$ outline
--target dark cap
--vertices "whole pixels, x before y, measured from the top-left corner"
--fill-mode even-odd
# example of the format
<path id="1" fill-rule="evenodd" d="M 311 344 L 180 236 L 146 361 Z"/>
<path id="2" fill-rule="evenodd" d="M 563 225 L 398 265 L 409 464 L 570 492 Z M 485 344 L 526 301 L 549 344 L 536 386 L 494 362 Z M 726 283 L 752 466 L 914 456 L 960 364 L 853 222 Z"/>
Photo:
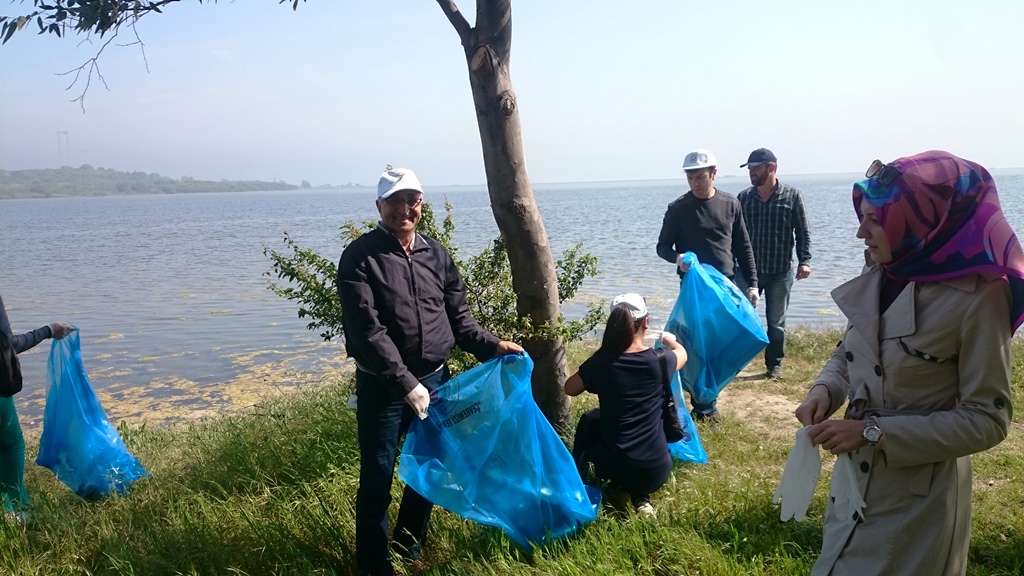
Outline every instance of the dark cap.
<path id="1" fill-rule="evenodd" d="M 777 163 L 777 157 L 768 149 L 764 148 L 760 148 L 751 152 L 746 163 L 741 165 L 740 167 L 754 166 L 766 163 Z"/>

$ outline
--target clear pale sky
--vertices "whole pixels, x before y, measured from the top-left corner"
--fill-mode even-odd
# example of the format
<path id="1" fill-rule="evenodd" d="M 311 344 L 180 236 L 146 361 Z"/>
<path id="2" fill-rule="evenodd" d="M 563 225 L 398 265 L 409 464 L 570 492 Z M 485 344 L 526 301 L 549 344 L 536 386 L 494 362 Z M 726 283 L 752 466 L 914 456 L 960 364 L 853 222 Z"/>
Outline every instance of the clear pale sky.
<path id="1" fill-rule="evenodd" d="M 519 101 L 529 174 L 534 183 L 679 178 L 682 159 L 688 150 L 705 146 L 718 156 L 721 174 L 744 174 L 738 167 L 754 147 L 770 147 L 780 159 L 780 174 L 860 172 L 875 158 L 886 160 L 932 148 L 945 149 L 993 168 L 1024 167 L 1024 33 L 1024 0 L 870 0 L 702 1 L 514 0 L 512 75 Z M 479 139 L 463 54 L 456 34 L 434 0 L 311 0 L 296 11 L 273 0 L 205 4 L 184 0 L 138 22 L 145 57 L 127 29 L 105 49 L 99 63 L 109 91 L 95 77 L 85 99 L 85 114 L 73 100 L 83 90 L 58 73 L 77 67 L 95 54 L 103 40 L 35 35 L 33 23 L 0 49 L 0 167 L 7 170 L 81 165 L 209 179 L 248 179 L 373 184 L 386 163 L 414 168 L 427 186 L 484 182 Z M 30 4 L 3 3 L 0 14 L 24 13 Z M 472 23 L 475 2 L 457 2 Z"/>

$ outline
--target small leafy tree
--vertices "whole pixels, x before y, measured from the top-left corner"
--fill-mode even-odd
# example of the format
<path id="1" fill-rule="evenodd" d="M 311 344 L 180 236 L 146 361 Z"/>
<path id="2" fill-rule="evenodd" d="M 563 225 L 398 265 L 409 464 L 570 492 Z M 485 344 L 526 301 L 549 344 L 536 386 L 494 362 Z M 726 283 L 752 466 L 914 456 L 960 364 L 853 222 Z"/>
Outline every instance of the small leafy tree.
<path id="1" fill-rule="evenodd" d="M 418 232 L 435 239 L 449 251 L 467 286 L 467 302 L 473 316 L 485 329 L 502 338 L 518 342 L 537 337 L 560 337 L 566 342 L 579 341 L 605 319 L 602 305 L 591 302 L 582 318 L 567 322 L 561 317 L 556 325 L 548 323 L 538 327 L 516 313 L 516 295 L 512 282 L 511 270 L 504 242 L 499 237 L 480 253 L 465 260 L 461 259 L 452 238 L 455 226 L 450 203 L 445 202 L 445 219 L 439 225 L 430 203 L 424 203 L 422 217 L 417 227 Z M 279 252 L 264 245 L 264 253 L 271 261 L 271 270 L 265 273 L 268 278 L 268 288 L 279 296 L 298 303 L 298 317 L 310 320 L 306 328 L 317 332 L 327 341 L 342 335 L 343 312 L 336 290 L 337 265 L 335 261 L 300 245 L 285 231 L 283 240 L 287 248 Z M 556 264 L 560 303 L 573 298 L 584 280 L 597 274 L 597 260 L 593 255 L 581 252 L 582 244 L 578 243 L 564 251 Z M 340 231 L 344 247 L 377 224 L 373 220 L 359 223 L 349 221 L 341 225 Z M 448 363 L 454 375 L 460 373 L 478 363 L 473 356 L 457 348 Z"/>

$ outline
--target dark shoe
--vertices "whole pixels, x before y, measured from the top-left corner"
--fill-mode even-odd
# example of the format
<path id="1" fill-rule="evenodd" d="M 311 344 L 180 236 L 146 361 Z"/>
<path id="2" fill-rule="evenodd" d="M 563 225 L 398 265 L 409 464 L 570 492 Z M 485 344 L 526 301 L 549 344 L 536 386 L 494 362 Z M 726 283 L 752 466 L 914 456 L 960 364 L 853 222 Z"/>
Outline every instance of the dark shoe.
<path id="1" fill-rule="evenodd" d="M 421 559 L 422 555 L 422 547 L 417 543 L 413 543 L 407 547 L 396 542 L 393 547 L 394 554 L 399 559 L 406 562 L 414 562 Z"/>
<path id="2" fill-rule="evenodd" d="M 717 409 L 710 413 L 704 413 L 695 411 L 691 411 L 691 415 L 692 419 L 696 422 L 707 422 L 716 423 L 720 421 L 720 414 Z"/>
<path id="3" fill-rule="evenodd" d="M 769 368 L 766 372 L 766 378 L 773 380 L 783 380 L 783 373 L 780 366 L 774 366 L 776 367 Z"/>

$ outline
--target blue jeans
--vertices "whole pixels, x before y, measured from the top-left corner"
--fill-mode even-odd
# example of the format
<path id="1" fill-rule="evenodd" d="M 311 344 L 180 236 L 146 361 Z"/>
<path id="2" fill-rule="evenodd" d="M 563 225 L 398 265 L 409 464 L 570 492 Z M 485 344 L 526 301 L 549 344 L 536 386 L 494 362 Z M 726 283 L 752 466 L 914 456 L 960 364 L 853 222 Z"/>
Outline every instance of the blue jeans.
<path id="1" fill-rule="evenodd" d="M 416 416 L 403 399 L 392 400 L 383 382 L 373 375 L 357 369 L 356 380 L 358 396 L 357 418 L 360 455 L 360 472 L 356 500 L 356 561 L 362 575 L 393 574 L 388 535 L 388 508 L 391 502 L 391 489 L 400 441 Z M 407 486 L 404 490 L 394 531 L 396 550 L 405 557 L 416 558 L 425 542 L 429 520 L 433 504 Z M 447 366 L 419 380 L 430 391 L 449 379 L 449 372 Z"/>
<path id="2" fill-rule="evenodd" d="M 780 366 L 785 354 L 786 333 L 785 328 L 786 313 L 789 305 L 792 288 L 794 281 L 795 270 L 791 269 L 784 272 L 769 274 L 758 273 L 758 280 L 759 292 L 764 298 L 766 326 L 769 343 L 765 350 L 764 358 L 767 371 Z M 738 278 L 737 284 L 745 293 L 746 287 L 742 279 Z"/>

